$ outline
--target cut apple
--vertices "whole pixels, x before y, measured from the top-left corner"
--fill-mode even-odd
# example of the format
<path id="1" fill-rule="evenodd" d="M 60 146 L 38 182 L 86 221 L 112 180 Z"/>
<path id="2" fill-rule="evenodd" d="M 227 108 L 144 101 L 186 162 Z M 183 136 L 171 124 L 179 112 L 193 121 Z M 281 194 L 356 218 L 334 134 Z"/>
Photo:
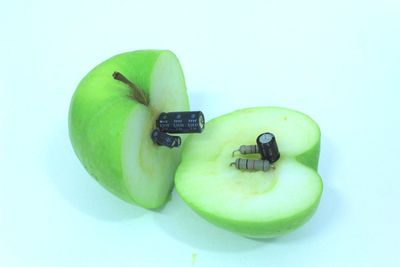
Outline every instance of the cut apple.
<path id="1" fill-rule="evenodd" d="M 177 192 L 191 208 L 210 222 L 237 233 L 251 237 L 274 237 L 290 232 L 306 222 L 311 217 L 318 205 L 322 192 L 322 181 L 317 172 L 320 142 L 320 131 L 318 125 L 309 117 L 299 112 L 287 109 L 275 107 L 262 107 L 241 110 L 219 117 L 207 123 L 203 134 L 189 136 L 184 145 L 182 161 L 177 170 L 175 178 Z M 247 155 L 236 154 L 232 159 L 232 151 L 236 150 L 240 145 L 248 145 L 255 144 L 257 136 L 264 132 L 270 132 L 275 135 L 281 156 L 274 164 L 276 168 L 266 172 L 258 171 L 239 170 L 229 165 L 236 157 L 247 158 L 260 158 L 259 154 Z"/>
<path id="2" fill-rule="evenodd" d="M 69 121 L 70 138 L 77 155 L 89 173 L 107 189 L 127 202 L 136 203 L 147 208 L 158 208 L 166 202 L 173 185 L 173 177 L 181 156 L 180 148 L 172 149 L 155 145 L 151 139 L 151 132 L 155 127 L 154 123 L 160 112 L 179 111 L 185 111 L 189 110 L 188 98 L 182 69 L 176 56 L 170 51 L 152 51 L 131 52 L 118 55 L 100 64 L 89 73 L 80 83 L 72 99 L 70 108 Z M 122 73 L 127 79 L 137 85 L 146 94 L 149 101 L 149 106 L 138 103 L 132 96 L 132 90 L 126 84 L 114 79 L 112 75 L 116 71 Z"/>

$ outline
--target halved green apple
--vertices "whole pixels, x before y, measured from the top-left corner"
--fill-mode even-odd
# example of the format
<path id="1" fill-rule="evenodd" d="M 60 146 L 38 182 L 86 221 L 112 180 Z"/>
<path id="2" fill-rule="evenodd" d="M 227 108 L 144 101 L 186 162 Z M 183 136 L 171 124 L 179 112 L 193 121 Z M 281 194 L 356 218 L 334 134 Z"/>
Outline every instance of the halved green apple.
<path id="1" fill-rule="evenodd" d="M 305 223 L 313 214 L 319 203 L 323 186 L 321 178 L 317 172 L 320 143 L 320 131 L 318 125 L 309 117 L 299 112 L 287 109 L 275 107 L 262 107 L 239 110 L 217 118 L 207 123 L 204 132 L 200 135 L 192 135 L 186 139 L 182 156 L 182 161 L 177 170 L 175 177 L 176 191 L 191 208 L 210 222 L 232 231 L 246 236 L 260 238 L 280 236 L 293 230 Z M 275 134 L 281 156 L 274 164 L 276 168 L 265 172 L 257 171 L 239 170 L 229 164 L 234 161 L 231 153 L 241 145 L 255 144 L 257 136 L 265 131 Z M 261 156 L 257 155 L 235 155 L 244 158 L 257 158 Z"/>
<path id="2" fill-rule="evenodd" d="M 181 156 L 181 149 L 172 149 L 155 145 L 150 138 L 154 123 L 160 112 L 179 111 L 185 111 L 189 110 L 188 98 L 182 69 L 176 56 L 171 51 L 163 51 L 149 50 L 125 53 L 113 57 L 95 67 L 80 83 L 73 96 L 69 114 L 69 126 L 70 136 L 75 152 L 89 173 L 99 181 L 105 188 L 126 201 L 140 205 L 147 208 L 157 208 L 163 205 L 167 200 L 173 185 L 173 177 Z M 149 101 L 148 106 L 139 103 L 132 96 L 132 89 L 122 82 L 114 79 L 112 75 L 116 71 L 122 73 L 127 79 L 135 84 L 146 94 Z"/>

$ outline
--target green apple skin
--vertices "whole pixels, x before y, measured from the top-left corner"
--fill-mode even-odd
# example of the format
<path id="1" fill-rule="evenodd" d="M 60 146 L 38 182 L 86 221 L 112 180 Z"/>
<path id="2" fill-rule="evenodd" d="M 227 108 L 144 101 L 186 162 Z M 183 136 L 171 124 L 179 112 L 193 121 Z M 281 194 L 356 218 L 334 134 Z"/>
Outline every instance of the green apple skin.
<path id="1" fill-rule="evenodd" d="M 309 117 L 302 113 L 285 108 L 275 107 L 258 107 L 239 110 L 216 118 L 207 123 L 205 128 L 206 130 L 218 124 L 227 119 L 246 112 L 255 113 L 268 110 L 279 110 L 285 112 L 294 112 L 300 114 L 313 122 L 317 138 L 314 145 L 299 155 L 294 157 L 296 161 L 315 171 L 317 187 L 315 200 L 305 209 L 297 213 L 292 216 L 276 220 L 268 221 L 246 220 L 238 220 L 221 216 L 214 213 L 208 212 L 202 207 L 196 204 L 181 184 L 185 177 L 185 169 L 189 167 L 191 163 L 188 157 L 193 157 L 192 143 L 195 142 L 197 137 L 192 136 L 187 139 L 185 144 L 182 156 L 183 160 L 178 168 L 175 178 L 176 188 L 178 193 L 185 202 L 197 213 L 209 222 L 232 232 L 251 238 L 272 238 L 281 236 L 291 232 L 307 222 L 314 214 L 319 204 L 323 189 L 323 185 L 321 177 L 317 173 L 320 148 L 320 129 L 316 123 Z M 241 144 L 251 144 L 249 143 L 238 143 Z M 207 196 L 207 191 L 203 193 Z M 220 205 L 219 202 L 214 205 Z"/>
<path id="2" fill-rule="evenodd" d="M 181 97 L 178 103 L 165 104 L 165 107 L 159 107 L 155 104 L 150 103 L 149 116 L 153 121 L 143 123 L 145 129 L 132 129 L 137 132 L 146 131 L 146 138 L 150 139 L 150 132 L 155 117 L 162 111 L 167 111 L 174 108 L 174 104 L 178 110 L 188 110 L 189 106 L 182 72 L 178 61 L 173 53 L 169 51 L 153 50 L 144 50 L 120 54 L 111 58 L 100 64 L 87 74 L 79 84 L 72 98 L 69 113 L 69 132 L 71 141 L 76 154 L 89 174 L 108 190 L 125 201 L 137 204 L 146 208 L 160 208 L 167 200 L 173 184 L 160 185 L 168 188 L 157 189 L 157 192 L 152 192 L 153 188 L 140 188 L 136 190 L 149 191 L 149 199 L 138 199 L 127 184 L 127 176 L 124 172 L 124 154 L 121 150 L 124 146 L 129 119 L 135 111 L 143 113 L 144 106 L 131 98 L 131 89 L 125 84 L 112 78 L 113 71 L 119 71 L 148 95 L 152 102 L 152 90 L 156 90 L 153 85 L 157 78 L 154 73 L 160 57 L 166 57 L 175 62 L 175 74 L 182 88 L 180 92 L 175 92 Z M 173 174 L 180 159 L 180 148 L 173 151 L 165 148 L 158 148 L 154 146 L 151 149 L 173 154 L 174 160 L 171 167 Z M 146 179 L 168 179 L 164 177 L 150 177 Z M 150 156 L 145 159 L 145 155 L 138 160 L 152 160 Z M 133 168 L 142 162 L 132 162 Z M 126 149 L 139 150 L 138 146 Z M 145 153 L 147 149 L 143 148 L 139 153 Z"/>

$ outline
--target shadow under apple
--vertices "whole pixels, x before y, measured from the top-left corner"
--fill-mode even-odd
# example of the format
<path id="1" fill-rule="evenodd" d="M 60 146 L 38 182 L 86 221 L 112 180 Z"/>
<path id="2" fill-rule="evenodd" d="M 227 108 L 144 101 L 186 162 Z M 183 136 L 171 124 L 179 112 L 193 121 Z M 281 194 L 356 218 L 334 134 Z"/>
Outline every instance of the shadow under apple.
<path id="1" fill-rule="evenodd" d="M 147 210 L 127 203 L 108 192 L 89 175 L 79 161 L 74 152 L 71 145 L 68 134 L 68 129 L 67 125 L 58 125 L 48 141 L 48 145 L 45 154 L 46 166 L 50 183 L 54 185 L 55 190 L 72 206 L 81 212 L 101 220 L 112 221 L 119 221 L 132 219 L 145 214 Z"/>
<path id="2" fill-rule="evenodd" d="M 247 238 L 240 236 L 220 228 L 208 222 L 193 211 L 186 205 L 176 192 L 176 190 L 173 190 L 171 199 L 160 213 L 154 213 L 154 219 L 161 229 L 172 237 L 195 248 L 213 251 L 235 252 L 240 251 L 257 249 L 265 245 L 265 242 L 263 243 Z"/>

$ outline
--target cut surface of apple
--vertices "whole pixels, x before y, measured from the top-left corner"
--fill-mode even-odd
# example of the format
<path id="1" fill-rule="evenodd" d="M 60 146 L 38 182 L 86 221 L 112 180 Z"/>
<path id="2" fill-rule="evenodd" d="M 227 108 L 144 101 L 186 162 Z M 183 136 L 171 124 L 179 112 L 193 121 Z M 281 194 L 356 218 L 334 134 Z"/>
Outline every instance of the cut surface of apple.
<path id="1" fill-rule="evenodd" d="M 299 112 L 283 108 L 273 107 L 261 107 L 239 110 L 212 120 L 206 124 L 204 132 L 200 135 L 192 135 L 186 139 L 182 156 L 182 161 L 177 170 L 175 180 L 177 192 L 192 209 L 209 221 L 217 225 L 232 231 L 246 236 L 264 238 L 280 236 L 293 230 L 305 223 L 312 215 L 318 206 L 323 187 L 321 178 L 317 172 L 320 142 L 320 131 L 318 125 L 309 117 Z M 257 136 L 264 132 L 270 132 L 275 135 L 281 156 L 274 164 L 276 168 L 265 172 L 259 171 L 239 170 L 229 164 L 239 157 L 259 159 L 259 154 L 245 155 L 235 154 L 234 158 L 231 153 L 242 145 L 250 145 L 255 144 Z"/>
<path id="2" fill-rule="evenodd" d="M 71 102 L 69 116 L 69 127 L 70 137 L 74 150 L 88 172 L 108 190 L 128 202 L 135 203 L 147 208 L 157 208 L 163 205 L 167 200 L 173 185 L 174 174 L 181 157 L 181 148 L 172 149 L 155 145 L 150 138 L 151 132 L 155 127 L 155 120 L 161 112 L 178 111 L 185 111 L 189 110 L 188 98 L 182 69 L 176 56 L 171 51 L 144 50 L 125 53 L 115 56 L 100 64 L 85 76 L 76 89 Z M 139 103 L 132 96 L 132 89 L 122 82 L 114 79 L 112 75 L 115 71 L 119 72 L 145 92 L 149 101 L 148 106 Z"/>

